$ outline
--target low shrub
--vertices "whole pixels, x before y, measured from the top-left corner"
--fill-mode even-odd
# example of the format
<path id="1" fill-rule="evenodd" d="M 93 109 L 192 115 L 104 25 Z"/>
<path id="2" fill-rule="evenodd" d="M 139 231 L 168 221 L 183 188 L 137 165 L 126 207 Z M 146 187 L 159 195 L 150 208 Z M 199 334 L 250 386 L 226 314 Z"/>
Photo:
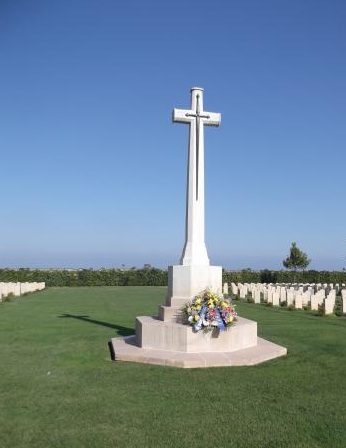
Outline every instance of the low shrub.
<path id="1" fill-rule="evenodd" d="M 14 298 L 15 297 L 13 293 L 12 292 L 10 293 L 6 296 L 2 298 L 2 301 L 5 302 L 11 302 Z"/>
<path id="2" fill-rule="evenodd" d="M 325 312 L 325 304 L 323 303 L 319 305 L 318 304 L 318 308 L 317 315 L 321 316 L 325 316 L 326 315 Z"/>

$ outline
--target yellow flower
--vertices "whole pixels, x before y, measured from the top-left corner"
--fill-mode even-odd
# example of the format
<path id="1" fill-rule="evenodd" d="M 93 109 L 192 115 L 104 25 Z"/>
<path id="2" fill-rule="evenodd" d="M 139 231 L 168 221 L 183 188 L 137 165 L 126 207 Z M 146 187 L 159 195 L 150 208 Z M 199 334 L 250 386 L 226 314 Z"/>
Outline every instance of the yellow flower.
<path id="1" fill-rule="evenodd" d="M 233 322 L 234 319 L 233 316 L 230 316 L 229 319 L 229 323 Z"/>
<path id="2" fill-rule="evenodd" d="M 196 304 L 200 304 L 201 303 L 201 299 L 200 298 L 196 298 L 195 302 Z"/>
<path id="3" fill-rule="evenodd" d="M 194 317 L 195 321 L 198 321 L 199 317 L 199 316 L 197 313 Z"/>

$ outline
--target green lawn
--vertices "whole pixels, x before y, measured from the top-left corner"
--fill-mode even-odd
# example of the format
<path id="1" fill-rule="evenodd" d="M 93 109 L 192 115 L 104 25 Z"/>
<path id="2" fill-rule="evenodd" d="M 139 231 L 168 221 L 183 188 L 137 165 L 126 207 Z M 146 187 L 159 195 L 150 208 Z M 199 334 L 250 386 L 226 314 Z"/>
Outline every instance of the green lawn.
<path id="1" fill-rule="evenodd" d="M 258 321 L 259 335 L 287 347 L 289 355 L 258 366 L 185 370 L 138 364 L 111 362 L 107 344 L 111 336 L 133 334 L 135 315 L 155 314 L 159 303 L 163 303 L 166 292 L 165 287 L 92 287 L 88 288 L 55 288 L 0 304 L 0 444 L 1 448 L 146 447 L 202 447 L 287 448 L 346 447 L 346 318 L 319 317 L 308 311 L 290 311 L 237 302 L 239 315 Z"/>

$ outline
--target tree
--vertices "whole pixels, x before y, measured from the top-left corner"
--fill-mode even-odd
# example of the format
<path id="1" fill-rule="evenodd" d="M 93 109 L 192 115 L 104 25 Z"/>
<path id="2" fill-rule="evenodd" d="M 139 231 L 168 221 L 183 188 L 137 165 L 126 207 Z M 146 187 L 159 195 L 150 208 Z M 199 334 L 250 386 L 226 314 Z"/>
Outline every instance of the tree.
<path id="1" fill-rule="evenodd" d="M 290 269 L 294 271 L 297 271 L 297 269 L 306 269 L 310 263 L 311 260 L 308 257 L 306 253 L 300 250 L 297 246 L 295 242 L 293 242 L 290 249 L 290 255 L 284 260 L 283 261 L 283 266 L 288 269 Z"/>

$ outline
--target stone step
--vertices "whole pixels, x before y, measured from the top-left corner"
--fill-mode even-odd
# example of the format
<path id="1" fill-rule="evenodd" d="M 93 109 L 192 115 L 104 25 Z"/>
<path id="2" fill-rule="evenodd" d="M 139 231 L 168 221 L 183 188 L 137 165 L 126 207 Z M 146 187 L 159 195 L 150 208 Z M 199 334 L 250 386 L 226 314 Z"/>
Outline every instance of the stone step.
<path id="1" fill-rule="evenodd" d="M 230 352 L 254 346 L 257 344 L 257 323 L 253 321 L 240 317 L 237 318 L 237 322 L 225 331 L 220 331 L 217 327 L 213 331 L 203 332 L 204 331 L 195 332 L 191 326 L 173 322 L 165 322 L 154 316 L 141 316 L 136 318 L 136 338 L 138 346 L 147 349 L 154 349 L 170 351 L 186 352 L 190 353 L 195 352 Z"/>
<path id="2" fill-rule="evenodd" d="M 255 346 L 232 352 L 223 352 L 215 353 L 211 352 L 191 353 L 149 349 L 143 349 L 137 346 L 135 335 L 122 338 L 113 338 L 110 342 L 114 356 L 114 361 L 124 361 L 180 368 L 198 368 L 219 367 L 242 366 L 250 366 L 258 364 L 283 356 L 287 355 L 287 349 L 283 347 L 261 338 L 257 338 L 257 343 Z"/>
<path id="3" fill-rule="evenodd" d="M 174 322 L 179 323 L 181 320 L 181 308 L 179 307 L 173 307 L 161 305 L 159 307 L 158 315 L 160 320 L 167 322 Z"/>

